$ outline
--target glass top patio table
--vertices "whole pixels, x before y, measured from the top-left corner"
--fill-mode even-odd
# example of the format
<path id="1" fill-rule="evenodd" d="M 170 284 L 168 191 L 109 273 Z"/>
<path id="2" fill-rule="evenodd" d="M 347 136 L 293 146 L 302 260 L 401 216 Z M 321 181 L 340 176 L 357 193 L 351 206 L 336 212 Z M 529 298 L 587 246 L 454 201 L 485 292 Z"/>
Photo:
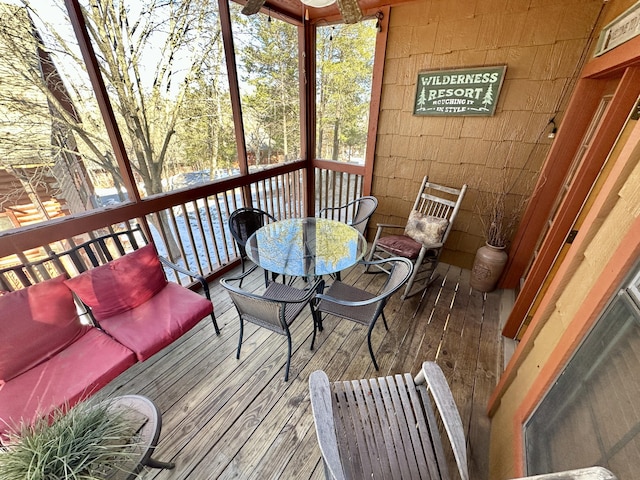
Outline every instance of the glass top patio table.
<path id="1" fill-rule="evenodd" d="M 279 274 L 292 276 L 309 277 L 333 274 L 352 266 L 362 259 L 367 249 L 367 243 L 364 237 L 354 228 L 338 221 L 323 218 L 307 217 L 309 218 L 288 219 L 270 223 L 260 228 L 247 240 L 246 251 L 249 258 L 265 270 Z"/>

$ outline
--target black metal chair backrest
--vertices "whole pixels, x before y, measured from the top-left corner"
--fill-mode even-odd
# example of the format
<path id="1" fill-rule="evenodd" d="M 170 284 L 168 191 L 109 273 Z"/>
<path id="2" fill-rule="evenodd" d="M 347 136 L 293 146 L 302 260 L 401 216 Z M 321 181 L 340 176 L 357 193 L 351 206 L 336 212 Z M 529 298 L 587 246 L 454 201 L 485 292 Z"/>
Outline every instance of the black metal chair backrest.
<path id="1" fill-rule="evenodd" d="M 335 207 L 325 207 L 318 212 L 318 216 L 322 218 L 327 218 L 342 221 L 355 228 L 364 236 L 369 219 L 377 208 L 378 202 L 376 198 L 372 196 L 364 196 L 356 199 L 343 205 Z M 352 217 L 350 221 L 348 217 Z"/>
<path id="2" fill-rule="evenodd" d="M 45 252 L 45 257 L 29 262 L 25 262 L 0 270 L 0 290 L 13 291 L 65 274 L 70 277 L 104 264 L 122 256 L 147 244 L 147 240 L 140 226 L 136 226 L 122 231 L 112 232 L 93 238 L 78 245 L 74 245 L 62 252 L 57 253 L 50 249 Z"/>
<path id="3" fill-rule="evenodd" d="M 246 253 L 245 246 L 248 239 L 253 233 L 266 224 L 272 221 L 276 221 L 275 217 L 264 211 L 256 208 L 251 208 L 247 207 L 236 210 L 229 216 L 229 227 L 231 234 L 237 243 L 242 258 L 246 258 Z"/>

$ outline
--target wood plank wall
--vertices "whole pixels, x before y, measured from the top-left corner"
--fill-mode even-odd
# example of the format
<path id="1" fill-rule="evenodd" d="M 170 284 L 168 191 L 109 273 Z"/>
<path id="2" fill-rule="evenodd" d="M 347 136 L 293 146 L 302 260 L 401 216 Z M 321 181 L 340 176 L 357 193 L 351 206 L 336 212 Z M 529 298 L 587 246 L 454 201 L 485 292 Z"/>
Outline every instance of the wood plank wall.
<path id="1" fill-rule="evenodd" d="M 508 184 L 514 206 L 528 197 L 550 145 L 548 121 L 555 116 L 558 126 L 581 64 L 587 44 L 602 7 L 602 0 L 534 1 L 515 1 L 499 0 L 475 2 L 464 0 L 424 0 L 392 8 L 385 64 L 372 193 L 381 200 L 371 223 L 405 223 L 422 177 L 428 174 L 432 181 L 458 187 L 465 182 L 470 187 L 442 258 L 448 263 L 469 268 L 478 247 L 484 243 L 476 209 L 482 191 L 492 191 L 500 186 L 503 166 L 507 166 Z M 415 117 L 412 113 L 418 71 L 484 65 L 508 65 L 495 116 L 491 117 Z"/>

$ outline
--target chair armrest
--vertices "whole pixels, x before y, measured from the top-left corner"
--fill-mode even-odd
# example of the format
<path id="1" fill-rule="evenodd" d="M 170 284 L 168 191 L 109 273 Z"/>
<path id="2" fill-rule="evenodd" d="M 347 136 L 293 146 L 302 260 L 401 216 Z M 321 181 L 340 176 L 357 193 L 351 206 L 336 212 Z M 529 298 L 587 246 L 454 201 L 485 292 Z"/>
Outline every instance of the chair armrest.
<path id="1" fill-rule="evenodd" d="M 436 243 L 430 244 L 422 244 L 424 248 L 428 250 L 433 249 L 438 249 L 443 247 L 444 243 L 440 242 Z"/>
<path id="2" fill-rule="evenodd" d="M 434 362 L 423 362 L 421 370 L 415 378 L 415 383 L 418 385 L 427 384 L 440 415 L 449 439 L 462 480 L 468 480 L 466 445 L 464 430 L 460 416 L 448 383 L 440 367 Z"/>
<path id="3" fill-rule="evenodd" d="M 330 207 L 325 207 L 318 211 L 318 217 L 322 217 L 326 212 L 333 211 L 339 211 L 347 208 L 349 206 L 347 205 L 342 205 L 344 206 Z"/>
<path id="4" fill-rule="evenodd" d="M 513 480 L 617 480 L 617 477 L 612 472 L 602 467 L 596 466 L 587 468 L 580 469 L 561 472 L 551 473 L 533 476 L 523 477 Z"/>
<path id="5" fill-rule="evenodd" d="M 380 230 L 386 228 L 396 228 L 403 229 L 407 226 L 406 225 L 390 224 L 385 224 L 379 223 L 378 222 L 377 227 Z"/>
<path id="6" fill-rule="evenodd" d="M 298 303 L 307 302 L 318 292 L 324 288 L 324 281 L 320 277 L 313 283 L 307 286 L 304 290 L 296 289 L 305 294 L 298 298 L 284 298 L 269 297 L 266 293 L 263 295 L 256 294 L 242 289 L 241 288 L 231 284 L 230 282 L 238 281 L 249 275 L 251 273 L 259 266 L 254 265 L 240 276 L 232 277 L 225 277 L 220 279 L 220 282 L 223 287 L 246 297 L 257 299 L 257 300 L 284 303 Z M 294 289 L 294 287 L 289 288 Z"/>
<path id="7" fill-rule="evenodd" d="M 316 299 L 320 300 L 324 300 L 345 306 L 356 307 L 372 304 L 383 300 L 389 297 L 402 287 L 404 281 L 395 287 L 392 291 L 387 291 L 381 294 L 366 300 L 356 301 L 352 301 L 341 299 L 320 293 L 316 294 Z M 387 263 L 391 260 L 401 260 L 408 263 L 408 260 L 400 257 L 392 257 L 388 258 L 369 261 L 362 260 L 357 263 L 360 265 L 364 265 L 366 270 L 369 266 Z"/>
<path id="8" fill-rule="evenodd" d="M 161 256 L 158 256 L 160 263 L 176 271 L 184 274 L 196 280 L 200 283 L 205 295 L 207 299 L 211 301 L 210 291 L 208 283 L 204 277 L 198 273 L 189 270 L 181 266 L 176 264 Z"/>
<path id="9" fill-rule="evenodd" d="M 316 427 L 317 436 L 325 467 L 325 473 L 327 477 L 336 480 L 343 480 L 345 477 L 340 458 L 336 433 L 332 404 L 332 396 L 331 389 L 327 375 L 323 371 L 319 370 L 313 372 L 309 378 L 310 397 L 313 415 Z"/>
<path id="10" fill-rule="evenodd" d="M 302 290 L 298 289 L 301 293 L 306 293 L 301 297 L 296 299 L 290 298 L 285 298 L 271 297 L 266 293 L 261 298 L 265 300 L 272 301 L 288 303 L 302 303 L 307 302 L 319 292 L 323 291 L 324 287 L 324 279 L 318 278 L 314 283 L 310 284 Z"/>
<path id="11" fill-rule="evenodd" d="M 323 294 L 317 294 L 316 297 L 317 300 L 324 300 L 340 305 L 352 307 L 356 307 L 363 306 L 375 303 L 385 298 L 388 295 L 383 295 L 377 296 L 367 300 L 357 301 L 349 301 L 342 299 Z"/>
<path id="12" fill-rule="evenodd" d="M 236 276 L 233 276 L 225 277 L 220 281 L 225 280 L 225 285 L 230 286 L 228 282 L 240 281 L 249 275 L 253 272 L 258 268 L 258 265 L 254 264 L 246 271 L 240 275 Z"/>

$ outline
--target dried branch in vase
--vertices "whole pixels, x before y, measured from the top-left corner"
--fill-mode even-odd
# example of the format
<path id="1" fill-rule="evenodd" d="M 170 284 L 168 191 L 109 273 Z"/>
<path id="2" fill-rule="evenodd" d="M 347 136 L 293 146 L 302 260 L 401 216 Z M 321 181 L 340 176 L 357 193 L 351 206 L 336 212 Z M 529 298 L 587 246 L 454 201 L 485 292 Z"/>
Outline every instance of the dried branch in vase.
<path id="1" fill-rule="evenodd" d="M 496 191 L 489 191 L 481 192 L 477 207 L 478 212 L 486 242 L 490 245 L 496 247 L 506 247 L 514 234 L 525 206 L 528 200 L 528 197 L 511 193 L 508 187 L 509 182 L 504 171 L 501 182 Z"/>

